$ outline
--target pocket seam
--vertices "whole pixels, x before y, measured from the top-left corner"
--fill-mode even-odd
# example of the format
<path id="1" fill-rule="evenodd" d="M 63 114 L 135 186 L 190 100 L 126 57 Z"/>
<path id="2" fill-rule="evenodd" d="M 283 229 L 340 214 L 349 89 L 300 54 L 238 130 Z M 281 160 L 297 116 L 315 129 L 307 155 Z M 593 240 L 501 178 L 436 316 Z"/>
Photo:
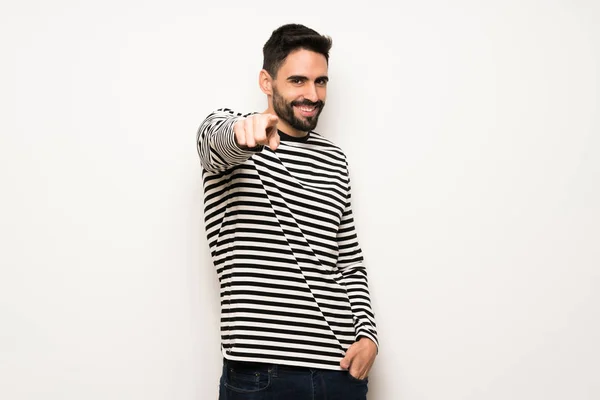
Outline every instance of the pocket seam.
<path id="1" fill-rule="evenodd" d="M 229 378 L 229 374 L 227 374 L 227 378 L 224 383 L 225 387 L 233 391 L 240 393 L 254 393 L 266 390 L 270 386 L 271 382 L 271 375 L 270 370 L 267 375 L 267 383 L 264 387 L 256 389 L 251 390 L 239 388 L 234 386 L 228 382 Z"/>

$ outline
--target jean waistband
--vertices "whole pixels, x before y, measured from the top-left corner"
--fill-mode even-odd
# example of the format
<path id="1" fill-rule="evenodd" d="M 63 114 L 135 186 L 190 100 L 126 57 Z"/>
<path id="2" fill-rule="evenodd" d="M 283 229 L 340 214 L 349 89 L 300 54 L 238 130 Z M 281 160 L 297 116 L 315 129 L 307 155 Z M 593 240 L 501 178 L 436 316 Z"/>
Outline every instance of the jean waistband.
<path id="1" fill-rule="evenodd" d="M 309 372 L 315 369 L 313 368 L 305 367 L 271 363 L 266 363 L 249 361 L 245 361 L 229 360 L 223 357 L 223 363 L 228 367 L 235 369 L 250 369 L 267 371 L 274 372 L 275 374 L 279 371 L 286 371 Z"/>

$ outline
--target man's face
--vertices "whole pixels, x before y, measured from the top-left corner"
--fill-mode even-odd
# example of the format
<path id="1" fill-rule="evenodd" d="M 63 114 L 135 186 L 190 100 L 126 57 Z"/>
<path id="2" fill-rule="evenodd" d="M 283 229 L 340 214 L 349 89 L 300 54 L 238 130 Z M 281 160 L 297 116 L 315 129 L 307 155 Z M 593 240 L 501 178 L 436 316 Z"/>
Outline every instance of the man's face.
<path id="1" fill-rule="evenodd" d="M 315 129 L 320 114 L 324 108 L 326 96 L 326 90 L 328 79 L 327 74 L 328 68 L 326 58 L 321 54 L 304 49 L 300 49 L 289 54 L 277 73 L 277 77 L 273 82 L 273 108 L 277 115 L 295 130 L 305 132 Z"/>

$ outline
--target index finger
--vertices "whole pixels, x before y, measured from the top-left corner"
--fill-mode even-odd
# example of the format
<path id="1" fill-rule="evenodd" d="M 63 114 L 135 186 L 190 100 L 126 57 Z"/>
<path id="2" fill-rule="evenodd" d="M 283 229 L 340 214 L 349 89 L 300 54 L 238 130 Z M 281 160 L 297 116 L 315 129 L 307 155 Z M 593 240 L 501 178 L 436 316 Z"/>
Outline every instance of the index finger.
<path id="1" fill-rule="evenodd" d="M 279 120 L 277 116 L 272 114 L 266 114 L 267 118 L 267 121 L 266 125 L 267 127 L 271 127 L 277 124 Z"/>

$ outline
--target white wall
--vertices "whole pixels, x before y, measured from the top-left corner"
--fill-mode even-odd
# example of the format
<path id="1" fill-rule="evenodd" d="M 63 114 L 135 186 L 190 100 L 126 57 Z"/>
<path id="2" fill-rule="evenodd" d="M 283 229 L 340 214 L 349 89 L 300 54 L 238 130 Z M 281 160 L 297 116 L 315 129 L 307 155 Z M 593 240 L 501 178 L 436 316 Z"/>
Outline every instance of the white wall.
<path id="1" fill-rule="evenodd" d="M 266 101 L 257 85 L 262 45 L 275 27 L 288 22 L 302 22 L 333 37 L 328 103 L 318 130 L 342 145 L 350 158 L 356 218 L 366 257 L 382 348 L 371 376 L 370 400 L 600 399 L 600 7 L 598 1 L 431 1 L 332 5 L 322 2 L 230 2 L 223 6 L 197 1 L 146 2 L 130 0 L 94 2 L 40 1 L 6 2 L 0 5 L 0 398 L 8 400 L 53 399 L 187 400 L 216 398 L 219 362 L 217 282 L 203 235 L 201 173 L 194 142 L 197 126 L 210 111 L 223 105 L 245 111 L 262 111 Z"/>

